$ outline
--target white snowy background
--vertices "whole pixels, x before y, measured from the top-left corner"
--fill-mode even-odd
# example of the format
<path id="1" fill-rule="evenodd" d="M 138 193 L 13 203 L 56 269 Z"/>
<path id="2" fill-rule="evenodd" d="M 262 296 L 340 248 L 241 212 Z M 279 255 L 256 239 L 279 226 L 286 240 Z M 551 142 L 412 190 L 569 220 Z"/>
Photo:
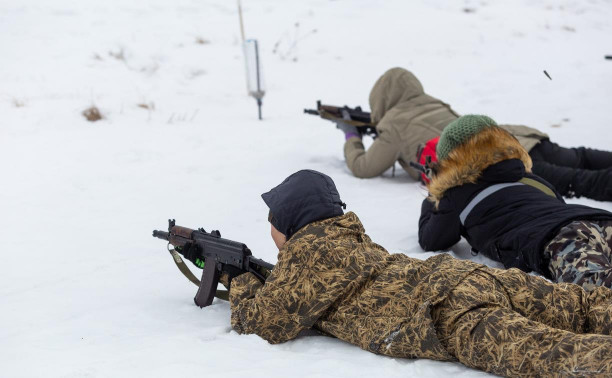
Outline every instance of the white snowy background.
<path id="1" fill-rule="evenodd" d="M 369 107 L 367 101 L 372 84 L 387 69 L 398 65 L 412 70 L 421 80 L 427 92 L 451 104 L 460 113 L 484 113 L 503 123 L 525 124 L 545 131 L 559 144 L 612 150 L 612 61 L 603 58 L 612 52 L 611 0 L 404 1 L 243 0 L 246 37 L 259 39 L 267 90 L 263 107 L 264 121 L 258 121 L 255 101 L 247 96 L 236 1 L 225 0 L 73 1 L 0 0 L 0 256 L 0 377 L 134 377 L 138 376 L 273 377 L 426 377 L 487 375 L 455 363 L 385 358 L 325 336 L 306 336 L 274 347 L 255 335 L 243 336 L 230 330 L 228 302 L 218 301 L 202 311 L 192 303 L 196 288 L 177 271 L 163 241 L 150 237 L 153 229 L 167 229 L 167 218 L 176 218 L 178 225 L 220 230 L 224 237 L 245 242 L 257 256 L 274 264 L 277 252 L 270 238 L 266 207 L 259 195 L 303 167 L 319 170 L 333 177 L 348 209 L 357 212 L 371 237 L 390 251 L 425 259 L 433 254 L 421 252 L 417 242 L 417 222 L 425 190 L 400 170 L 366 181 L 351 176 L 342 157 L 343 135 L 333 124 L 302 113 L 319 99 L 329 104 Z M 93 105 L 99 108 L 105 119 L 90 123 L 80 113 Z M 451 251 L 458 258 L 472 258 L 464 241 Z M 571 201 L 612 210 L 612 204 L 580 199 Z M 476 256 L 477 260 L 496 267 L 492 261 Z"/>

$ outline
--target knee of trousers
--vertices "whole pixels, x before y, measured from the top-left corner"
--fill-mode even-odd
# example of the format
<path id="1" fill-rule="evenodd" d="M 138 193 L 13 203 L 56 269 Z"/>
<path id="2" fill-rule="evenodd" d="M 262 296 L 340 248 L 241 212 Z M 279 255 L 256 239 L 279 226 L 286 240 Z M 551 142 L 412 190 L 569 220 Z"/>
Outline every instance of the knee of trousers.
<path id="1" fill-rule="evenodd" d="M 455 332 L 458 328 L 463 327 L 467 324 L 476 323 L 490 312 L 500 308 L 511 309 L 511 303 L 501 285 L 491 276 L 484 272 L 476 271 L 466 278 L 465 280 L 449 293 L 448 297 L 433 310 L 438 321 L 438 326 L 443 334 L 448 335 Z"/>
<path id="2" fill-rule="evenodd" d="M 449 333 L 446 337 L 448 347 L 450 352 L 463 363 L 466 363 L 476 356 L 492 348 L 497 350 L 500 340 L 495 339 L 494 335 L 499 335 L 504 334 L 503 330 L 511 323 L 512 319 L 508 314 L 511 310 L 501 307 L 481 307 L 472 309 L 465 313 L 453 323 Z"/>

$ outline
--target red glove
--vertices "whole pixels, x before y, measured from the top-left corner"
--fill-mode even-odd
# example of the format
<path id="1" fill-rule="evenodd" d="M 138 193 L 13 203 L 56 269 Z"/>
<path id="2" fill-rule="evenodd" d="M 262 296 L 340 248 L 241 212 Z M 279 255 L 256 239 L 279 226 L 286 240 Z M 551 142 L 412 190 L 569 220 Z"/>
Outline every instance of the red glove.
<path id="1" fill-rule="evenodd" d="M 427 141 L 421 150 L 419 156 L 417 157 L 420 164 L 425 165 L 427 156 L 431 156 L 431 162 L 437 162 L 436 150 L 437 144 L 439 140 L 439 136 Z M 422 173 L 421 176 L 422 179 L 425 184 L 428 184 L 430 180 L 426 176 L 426 175 Z"/>

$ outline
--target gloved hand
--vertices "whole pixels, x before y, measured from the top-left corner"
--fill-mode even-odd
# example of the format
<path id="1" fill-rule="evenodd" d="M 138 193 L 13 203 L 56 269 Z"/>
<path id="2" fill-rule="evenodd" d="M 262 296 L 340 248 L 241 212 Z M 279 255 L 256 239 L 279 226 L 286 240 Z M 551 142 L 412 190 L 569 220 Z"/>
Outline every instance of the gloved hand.
<path id="1" fill-rule="evenodd" d="M 220 276 L 219 281 L 221 283 L 229 290 L 231 286 L 231 281 L 236 277 L 246 272 L 233 266 L 228 265 L 224 264 L 222 268 L 222 272 Z"/>
<path id="2" fill-rule="evenodd" d="M 336 121 L 337 126 L 336 127 L 342 131 L 343 131 L 345 135 L 345 139 L 347 140 L 353 137 L 357 137 L 361 139 L 361 136 L 358 131 L 357 127 L 343 122 L 341 121 Z"/>
<path id="3" fill-rule="evenodd" d="M 192 262 L 193 264 L 202 269 L 204 268 L 204 261 L 199 258 L 200 254 L 200 247 L 196 244 L 190 243 L 186 243 L 184 246 L 176 250 L 181 254 L 182 254 L 184 258 Z"/>

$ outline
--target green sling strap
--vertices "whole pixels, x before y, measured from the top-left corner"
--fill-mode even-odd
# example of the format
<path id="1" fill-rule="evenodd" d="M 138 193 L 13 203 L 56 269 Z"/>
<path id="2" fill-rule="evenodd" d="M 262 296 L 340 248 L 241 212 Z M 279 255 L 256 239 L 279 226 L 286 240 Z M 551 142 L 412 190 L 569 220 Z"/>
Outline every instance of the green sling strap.
<path id="1" fill-rule="evenodd" d="M 176 265 L 181 272 L 187 279 L 193 283 L 199 288 L 202 282 L 193 274 L 184 262 L 182 258 L 178 252 L 173 248 L 172 249 L 168 249 L 173 258 Z M 215 297 L 224 300 L 229 301 L 229 292 L 226 290 L 216 290 Z"/>
<path id="2" fill-rule="evenodd" d="M 524 177 L 518 182 L 537 188 L 546 194 L 555 198 L 558 198 L 555 194 L 550 188 L 538 181 L 530 178 Z"/>

